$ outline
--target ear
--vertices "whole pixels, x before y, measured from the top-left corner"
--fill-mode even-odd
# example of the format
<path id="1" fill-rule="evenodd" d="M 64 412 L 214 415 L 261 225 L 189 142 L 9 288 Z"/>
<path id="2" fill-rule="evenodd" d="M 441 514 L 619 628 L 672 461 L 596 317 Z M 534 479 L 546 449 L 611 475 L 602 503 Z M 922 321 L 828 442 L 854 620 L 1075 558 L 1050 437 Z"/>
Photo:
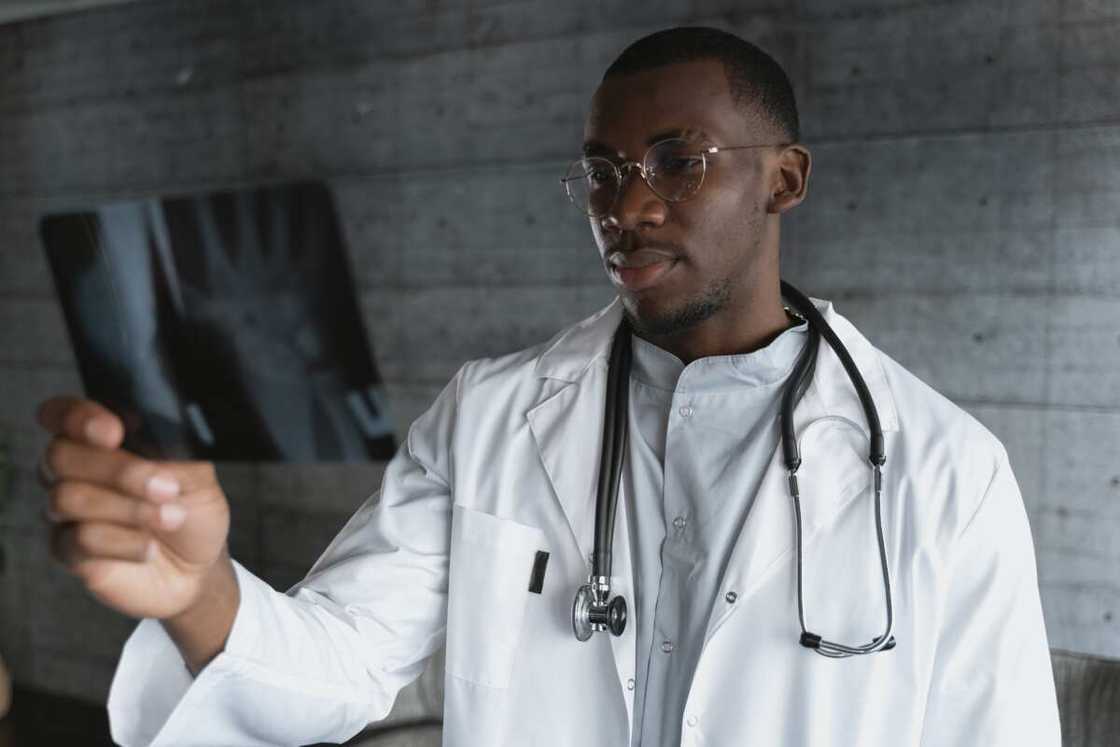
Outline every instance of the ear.
<path id="1" fill-rule="evenodd" d="M 802 202 L 807 194 L 807 188 L 811 167 L 811 156 L 809 150 L 799 144 L 793 144 L 784 148 L 777 158 L 772 175 L 771 198 L 767 212 L 778 214 L 784 213 Z"/>

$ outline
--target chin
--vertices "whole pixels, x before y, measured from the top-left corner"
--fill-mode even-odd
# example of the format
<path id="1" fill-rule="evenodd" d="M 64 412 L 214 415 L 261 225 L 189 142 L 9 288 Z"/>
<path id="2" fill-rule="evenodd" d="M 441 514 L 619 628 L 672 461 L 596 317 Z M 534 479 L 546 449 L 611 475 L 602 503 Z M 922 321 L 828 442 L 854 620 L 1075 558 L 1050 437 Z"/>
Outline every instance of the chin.
<path id="1" fill-rule="evenodd" d="M 635 330 L 642 334 L 650 336 L 670 336 L 683 333 L 716 314 L 726 305 L 726 294 L 715 290 L 692 298 L 659 303 L 652 298 L 639 298 L 632 296 L 622 296 L 622 301 L 626 316 Z"/>

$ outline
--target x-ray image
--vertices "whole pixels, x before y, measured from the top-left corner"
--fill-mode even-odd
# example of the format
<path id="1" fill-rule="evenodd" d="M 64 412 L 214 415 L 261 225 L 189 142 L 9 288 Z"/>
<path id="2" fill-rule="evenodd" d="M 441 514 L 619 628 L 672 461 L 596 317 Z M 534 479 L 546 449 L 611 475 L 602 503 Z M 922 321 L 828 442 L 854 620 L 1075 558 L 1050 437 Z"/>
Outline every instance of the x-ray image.
<path id="1" fill-rule="evenodd" d="M 352 461 L 389 458 L 395 449 L 392 426 L 361 318 L 331 196 L 322 184 L 298 184 L 213 194 L 119 202 L 85 212 L 48 216 L 41 222 L 41 233 L 87 395 L 111 407 L 126 421 L 126 448 L 148 457 L 178 459 L 289 461 Z"/>

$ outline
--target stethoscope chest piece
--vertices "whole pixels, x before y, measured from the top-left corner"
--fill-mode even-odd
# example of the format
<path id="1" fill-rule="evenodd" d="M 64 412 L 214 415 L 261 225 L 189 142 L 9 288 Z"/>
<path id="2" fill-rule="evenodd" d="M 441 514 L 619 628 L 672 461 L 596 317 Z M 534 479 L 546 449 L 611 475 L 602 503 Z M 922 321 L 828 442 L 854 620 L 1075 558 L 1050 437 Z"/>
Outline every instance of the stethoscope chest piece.
<path id="1" fill-rule="evenodd" d="M 577 639 L 582 642 L 588 640 L 595 631 L 608 631 L 617 636 L 621 636 L 625 629 L 627 620 L 627 606 L 624 598 L 619 595 L 610 600 L 609 582 L 604 578 L 591 577 L 589 582 L 579 587 L 573 603 L 572 616 L 573 630 Z"/>

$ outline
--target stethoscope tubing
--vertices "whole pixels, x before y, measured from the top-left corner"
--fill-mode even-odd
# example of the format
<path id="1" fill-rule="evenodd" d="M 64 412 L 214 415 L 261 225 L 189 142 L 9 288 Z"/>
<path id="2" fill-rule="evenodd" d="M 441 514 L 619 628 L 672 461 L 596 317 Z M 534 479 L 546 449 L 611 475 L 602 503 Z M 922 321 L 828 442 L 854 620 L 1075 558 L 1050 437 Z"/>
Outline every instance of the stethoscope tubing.
<path id="1" fill-rule="evenodd" d="M 794 507 L 796 535 L 798 614 L 802 632 L 800 644 L 826 657 L 841 658 L 889 649 L 895 646 L 893 635 L 894 616 L 881 509 L 881 469 L 885 461 L 885 444 L 877 411 L 867 385 L 845 346 L 809 298 L 782 279 L 780 290 L 809 325 L 809 337 L 782 396 L 780 420 L 783 455 L 788 474 L 788 484 Z M 869 461 L 874 471 L 874 501 L 877 541 L 883 578 L 887 619 L 884 633 L 864 646 L 851 646 L 828 640 L 808 630 L 805 622 L 802 517 L 801 499 L 796 474 L 802 462 L 793 422 L 793 411 L 811 383 L 815 369 L 821 335 L 836 354 L 858 394 L 869 428 Z M 603 433 L 598 477 L 594 543 L 589 582 L 578 591 L 573 608 L 573 628 L 578 640 L 587 640 L 594 631 L 608 630 L 620 636 L 625 626 L 625 600 L 620 597 L 610 600 L 610 585 L 614 523 L 622 465 L 628 445 L 628 403 L 631 357 L 631 330 L 624 316 L 614 336 L 609 357 Z M 615 613 L 612 624 L 605 623 L 612 608 Z"/>
<path id="2" fill-rule="evenodd" d="M 874 504 L 878 548 L 883 580 L 887 620 L 884 633 L 863 646 L 849 646 L 824 639 L 809 632 L 805 620 L 805 613 L 803 587 L 802 517 L 799 492 L 792 495 L 795 510 L 798 602 L 798 612 L 802 633 L 801 642 L 824 656 L 832 658 L 845 658 L 852 655 L 867 654 L 894 647 L 893 629 L 894 619 L 890 580 L 881 515 L 881 482 L 878 466 L 875 466 L 875 477 Z"/>
<path id="3" fill-rule="evenodd" d="M 620 482 L 622 465 L 628 444 L 629 378 L 632 351 L 630 326 L 623 320 L 614 337 L 610 356 L 601 458 L 600 463 L 596 512 L 596 525 L 595 546 L 592 558 L 592 577 L 610 579 L 612 567 L 612 542 L 616 512 L 618 488 Z M 626 372 L 625 381 L 622 372 Z"/>

